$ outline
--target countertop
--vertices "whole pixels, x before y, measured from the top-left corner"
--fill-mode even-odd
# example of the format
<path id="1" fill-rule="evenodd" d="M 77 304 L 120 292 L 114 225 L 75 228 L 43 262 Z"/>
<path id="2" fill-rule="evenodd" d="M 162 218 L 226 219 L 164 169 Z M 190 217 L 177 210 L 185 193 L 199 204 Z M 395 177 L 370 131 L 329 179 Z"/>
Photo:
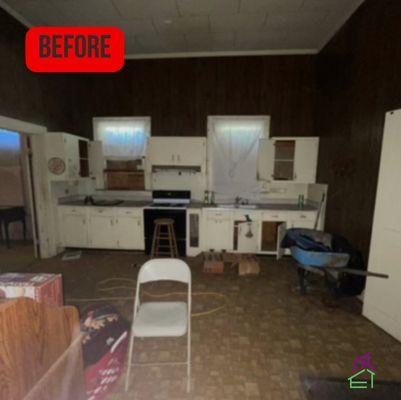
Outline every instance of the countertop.
<path id="1" fill-rule="evenodd" d="M 247 206 L 235 207 L 231 204 L 210 205 L 200 202 L 192 201 L 186 208 L 192 209 L 197 208 L 219 210 L 228 210 L 251 211 L 267 210 L 282 211 L 317 211 L 318 207 L 307 203 L 303 208 L 299 208 L 297 204 L 291 203 L 258 203 L 256 208 L 245 208 Z M 151 201 L 141 200 L 125 200 L 121 203 L 113 206 L 108 206 L 85 204 L 83 200 L 77 199 L 73 200 L 69 199 L 59 199 L 59 205 L 74 206 L 101 207 L 135 207 L 139 208 L 148 207 L 151 205 Z"/>

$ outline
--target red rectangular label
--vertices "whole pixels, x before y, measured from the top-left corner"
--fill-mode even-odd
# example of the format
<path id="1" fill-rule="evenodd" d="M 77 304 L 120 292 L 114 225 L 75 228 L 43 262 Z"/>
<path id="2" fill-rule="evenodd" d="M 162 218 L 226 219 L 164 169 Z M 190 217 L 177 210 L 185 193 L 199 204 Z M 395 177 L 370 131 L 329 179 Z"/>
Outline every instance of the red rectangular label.
<path id="1" fill-rule="evenodd" d="M 119 28 L 113 27 L 34 27 L 27 31 L 25 39 L 25 54 L 26 64 L 29 69 L 34 72 L 117 72 L 124 66 L 124 34 Z"/>

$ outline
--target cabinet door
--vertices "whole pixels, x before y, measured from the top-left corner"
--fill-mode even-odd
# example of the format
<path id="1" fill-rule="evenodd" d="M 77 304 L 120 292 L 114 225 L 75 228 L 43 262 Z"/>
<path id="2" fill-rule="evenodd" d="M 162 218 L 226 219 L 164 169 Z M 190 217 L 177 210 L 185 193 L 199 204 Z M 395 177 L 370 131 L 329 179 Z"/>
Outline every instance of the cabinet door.
<path id="1" fill-rule="evenodd" d="M 281 247 L 281 243 L 286 233 L 287 228 L 286 225 L 288 225 L 284 222 L 280 224 L 279 224 L 277 228 L 277 260 L 281 259 L 285 252 L 285 249 Z"/>
<path id="2" fill-rule="evenodd" d="M 259 139 L 258 158 L 258 164 L 257 179 L 264 181 L 269 181 L 273 180 L 274 158 L 274 141 L 270 139 Z"/>
<path id="3" fill-rule="evenodd" d="M 116 218 L 116 236 L 118 243 L 118 247 L 122 249 L 144 250 L 144 232 L 143 227 L 142 218 L 138 217 L 127 217 L 129 216 L 121 217 Z"/>
<path id="4" fill-rule="evenodd" d="M 62 242 L 63 246 L 68 247 L 87 247 L 88 243 L 87 218 L 85 214 L 72 214 L 66 213 L 62 215 L 60 228 L 62 231 Z"/>
<path id="5" fill-rule="evenodd" d="M 110 216 L 102 215 L 91 215 L 89 218 L 89 230 L 90 246 L 96 248 L 117 248 L 117 242 L 115 225 L 115 221 L 114 217 Z"/>
<path id="6" fill-rule="evenodd" d="M 301 183 L 316 183 L 316 175 L 318 156 L 319 139 L 315 137 L 311 137 L 309 138 L 297 138 L 296 141 L 295 153 L 294 170 L 294 181 Z"/>
<path id="7" fill-rule="evenodd" d="M 89 163 L 89 177 L 96 179 L 96 188 L 100 189 L 104 188 L 104 181 L 103 176 L 104 176 L 103 172 L 105 168 L 105 164 L 103 152 L 103 145 L 101 141 L 93 141 L 89 143 L 88 151 Z"/>
<path id="8" fill-rule="evenodd" d="M 230 220 L 211 219 L 207 219 L 206 238 L 206 249 L 208 250 L 213 249 L 217 251 L 225 250 L 230 251 L 233 249 L 233 232 L 232 225 Z"/>
<path id="9" fill-rule="evenodd" d="M 174 140 L 175 146 L 176 164 L 182 166 L 203 166 L 206 160 L 206 142 L 204 138 L 190 138 L 178 138 Z"/>
<path id="10" fill-rule="evenodd" d="M 72 135 L 64 135 L 64 139 L 66 156 L 66 163 L 67 177 L 71 179 L 79 179 L 79 138 Z"/>
<path id="11" fill-rule="evenodd" d="M 186 241 L 187 245 L 186 252 L 188 256 L 194 256 L 198 255 L 201 251 L 201 210 L 188 210 L 187 213 L 187 239 Z"/>

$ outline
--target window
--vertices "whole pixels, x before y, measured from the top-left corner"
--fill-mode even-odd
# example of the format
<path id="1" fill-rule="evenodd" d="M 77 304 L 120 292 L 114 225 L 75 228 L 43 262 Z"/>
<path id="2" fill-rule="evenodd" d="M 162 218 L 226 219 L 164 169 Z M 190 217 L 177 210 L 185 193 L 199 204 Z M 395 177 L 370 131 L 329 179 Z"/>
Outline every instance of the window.
<path id="1" fill-rule="evenodd" d="M 254 117 L 209 117 L 208 122 L 209 169 L 210 173 L 210 178 L 209 187 L 219 195 L 230 197 L 252 197 L 259 189 L 259 184 L 257 180 L 257 162 L 259 139 L 269 136 L 269 126 L 270 118 L 267 116 L 256 116 Z"/>
<path id="2" fill-rule="evenodd" d="M 139 159 L 145 156 L 146 150 L 147 140 L 150 134 L 150 117 L 115 117 L 111 118 L 93 118 L 94 134 L 94 138 L 103 142 L 103 150 L 105 158 L 111 160 L 128 160 Z"/>

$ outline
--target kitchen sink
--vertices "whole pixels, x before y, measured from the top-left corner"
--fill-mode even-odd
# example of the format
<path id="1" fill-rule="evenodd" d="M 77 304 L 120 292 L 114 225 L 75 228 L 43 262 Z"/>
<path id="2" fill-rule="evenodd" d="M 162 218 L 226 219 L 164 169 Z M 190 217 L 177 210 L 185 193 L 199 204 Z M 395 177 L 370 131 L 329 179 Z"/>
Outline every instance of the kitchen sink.
<path id="1" fill-rule="evenodd" d="M 218 208 L 222 208 L 237 209 L 255 209 L 259 207 L 255 204 L 242 204 L 238 205 L 232 204 L 221 204 L 217 205 Z"/>

